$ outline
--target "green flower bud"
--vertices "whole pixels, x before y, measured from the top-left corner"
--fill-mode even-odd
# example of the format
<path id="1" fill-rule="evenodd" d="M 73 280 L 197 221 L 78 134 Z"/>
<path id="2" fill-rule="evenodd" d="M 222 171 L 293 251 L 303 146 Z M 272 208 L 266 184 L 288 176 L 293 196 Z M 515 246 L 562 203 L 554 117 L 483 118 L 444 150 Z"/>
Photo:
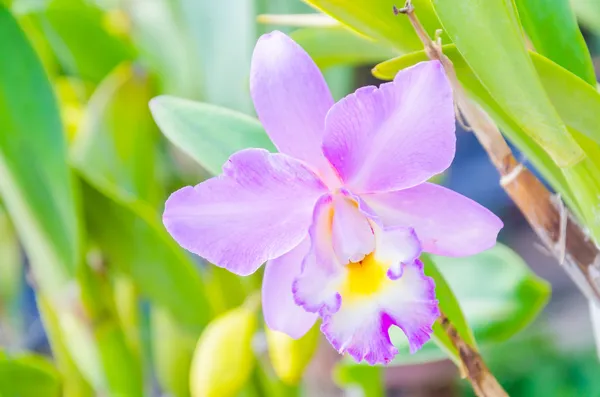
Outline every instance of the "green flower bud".
<path id="1" fill-rule="evenodd" d="M 243 306 L 227 312 L 213 320 L 202 333 L 196 347 L 191 367 L 190 377 L 191 397 L 224 397 L 235 396 L 243 387 L 250 377 L 255 359 L 251 347 L 251 341 L 256 329 L 255 311 Z"/>
<path id="2" fill-rule="evenodd" d="M 289 385 L 294 385 L 299 383 L 307 366 L 310 362 L 316 350 L 318 344 L 319 328 L 316 324 L 308 333 L 301 338 L 296 340 L 281 332 L 271 330 L 267 328 L 266 333 L 270 359 L 275 372 L 280 379 L 285 383 Z"/>

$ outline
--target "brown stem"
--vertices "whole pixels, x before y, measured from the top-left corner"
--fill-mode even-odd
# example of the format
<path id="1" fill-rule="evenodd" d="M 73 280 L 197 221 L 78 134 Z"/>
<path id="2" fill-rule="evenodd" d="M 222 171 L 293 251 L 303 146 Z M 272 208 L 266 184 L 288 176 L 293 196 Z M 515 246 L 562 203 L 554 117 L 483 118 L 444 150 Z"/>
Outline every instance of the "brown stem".
<path id="1" fill-rule="evenodd" d="M 482 145 L 501 176 L 500 184 L 519 208 L 545 246 L 557 259 L 587 298 L 600 305 L 600 250 L 575 220 L 570 211 L 566 209 L 559 197 L 551 194 L 548 190 L 524 165 L 517 162 L 497 126 L 484 111 L 471 100 L 458 80 L 452 62 L 443 54 L 441 43 L 437 40 L 433 42 L 420 23 L 414 11 L 414 7 L 409 0 L 403 9 L 393 9 L 397 13 L 406 14 L 423 44 L 429 58 L 441 62 L 453 88 L 456 105 Z"/>
<path id="2" fill-rule="evenodd" d="M 481 397 L 501 397 L 508 396 L 496 379 L 491 373 L 485 364 L 481 356 L 476 349 L 465 342 L 461 337 L 446 315 L 442 313 L 438 320 L 445 331 L 458 351 L 463 365 L 462 370 L 471 383 L 476 394 Z"/>

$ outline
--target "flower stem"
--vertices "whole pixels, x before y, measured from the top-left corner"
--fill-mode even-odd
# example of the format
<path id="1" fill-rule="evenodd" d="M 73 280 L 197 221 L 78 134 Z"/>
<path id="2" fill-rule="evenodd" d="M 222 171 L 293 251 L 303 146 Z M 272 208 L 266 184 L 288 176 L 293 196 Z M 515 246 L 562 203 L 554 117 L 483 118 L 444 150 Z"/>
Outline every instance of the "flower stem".
<path id="1" fill-rule="evenodd" d="M 459 334 L 446 315 L 443 312 L 437 320 L 448 335 L 458 351 L 461 359 L 462 364 L 461 371 L 465 377 L 467 377 L 471 383 L 476 394 L 481 397 L 508 397 L 508 395 L 489 370 L 477 350 L 464 341 Z"/>

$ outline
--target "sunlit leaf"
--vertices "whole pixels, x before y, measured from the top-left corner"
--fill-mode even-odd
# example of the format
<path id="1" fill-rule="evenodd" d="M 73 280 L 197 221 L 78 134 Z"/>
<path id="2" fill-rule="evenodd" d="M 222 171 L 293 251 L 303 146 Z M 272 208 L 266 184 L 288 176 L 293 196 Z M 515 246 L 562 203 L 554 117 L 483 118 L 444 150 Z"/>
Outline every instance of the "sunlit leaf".
<path id="1" fill-rule="evenodd" d="M 155 197 L 154 174 L 153 170 L 156 133 L 147 106 L 151 93 L 148 76 L 133 69 L 125 67 L 116 70 L 99 86 L 89 103 L 81 130 L 73 144 L 71 155 L 74 165 L 85 180 L 86 216 L 89 228 L 100 245 L 109 262 L 126 274 L 130 275 L 144 297 L 168 309 L 178 321 L 192 329 L 198 330 L 208 321 L 209 307 L 204 292 L 203 284 L 195 264 L 167 233 L 156 210 L 149 203 L 150 198 Z"/>
<path id="2" fill-rule="evenodd" d="M 137 46 L 145 62 L 155 71 L 161 85 L 161 92 L 191 98 L 200 98 L 201 84 L 198 74 L 200 69 L 197 58 L 192 50 L 192 44 L 190 38 L 185 35 L 186 30 L 174 10 L 174 3 L 168 0 L 146 0 L 129 2 L 127 9 L 132 25 L 132 39 Z"/>
<path id="3" fill-rule="evenodd" d="M 356 365 L 346 361 L 342 361 L 335 366 L 333 374 L 334 381 L 341 387 L 349 391 L 355 389 L 359 390 L 360 395 L 367 397 L 381 397 L 385 396 L 384 384 L 383 368 L 378 366 Z"/>
<path id="4" fill-rule="evenodd" d="M 571 0 L 571 3 L 577 17 L 585 26 L 595 31 L 596 35 L 600 33 L 600 3 L 590 0 Z"/>
<path id="5" fill-rule="evenodd" d="M 73 275 L 79 258 L 79 236 L 75 193 L 66 159 L 66 150 L 58 108 L 52 89 L 39 60 L 14 19 L 6 9 L 0 5 L 0 42 L 7 55 L 0 60 L 0 167 L 0 191 L 9 214 L 31 261 L 40 284 L 47 292 L 60 292 L 69 276 Z"/>
<path id="6" fill-rule="evenodd" d="M 61 381 L 58 373 L 51 363 L 43 357 L 31 354 L 26 354 L 13 357 L 5 355 L 0 355 L 0 395 L 8 397 L 57 397 L 61 396 Z"/>
<path id="7" fill-rule="evenodd" d="M 476 342 L 473 335 L 473 331 L 466 319 L 460 301 L 457 300 L 456 294 L 446 279 L 446 275 L 439 270 L 438 266 L 434 260 L 428 256 L 424 255 L 422 257 L 425 267 L 425 274 L 433 278 L 436 286 L 436 296 L 439 302 L 440 310 L 452 323 L 463 340 L 470 345 L 476 348 Z M 436 322 L 433 327 L 434 332 L 432 337 L 435 344 L 445 351 L 451 359 L 458 363 L 460 360 L 459 353 L 453 343 L 440 324 Z"/>
<path id="8" fill-rule="evenodd" d="M 169 392 L 173 397 L 187 397 L 190 395 L 189 384 L 189 371 L 195 346 L 197 341 L 198 336 L 198 332 L 190 332 L 180 327 L 169 312 L 159 307 L 154 307 L 151 314 L 152 352 L 153 363 L 159 383 L 164 390 Z"/>
<path id="9" fill-rule="evenodd" d="M 0 316 L 7 315 L 6 321 L 16 320 L 11 314 L 12 310 L 22 286 L 23 266 L 23 259 L 21 254 L 20 247 L 15 231 L 4 209 L 0 205 Z"/>
<path id="10" fill-rule="evenodd" d="M 152 88 L 148 74 L 143 69 L 124 64 L 113 71 L 109 77 L 105 79 L 92 96 L 85 110 L 85 114 L 76 137 L 72 144 L 71 153 L 72 163 L 107 194 L 114 193 L 117 200 L 125 202 L 133 202 L 140 200 L 154 204 L 162 194 L 159 186 L 152 178 L 155 174 L 157 144 L 159 136 L 147 106 L 147 101 L 152 97 Z"/>
<path id="11" fill-rule="evenodd" d="M 262 14 L 257 17 L 257 21 L 262 24 L 279 25 L 297 27 L 331 27 L 339 25 L 339 22 L 329 16 L 319 13 L 313 13 L 309 14 Z"/>
<path id="12" fill-rule="evenodd" d="M 245 113 L 251 113 L 253 109 L 248 92 L 248 78 L 252 53 L 257 36 L 257 29 L 254 11 L 254 1 L 224 0 L 214 1 L 180 0 L 179 3 L 189 37 L 192 41 L 192 47 L 194 54 L 200 62 L 200 70 L 195 71 L 197 79 L 200 79 L 202 87 L 202 99 L 207 102 L 222 106 Z M 216 56 L 220 54 L 227 56 Z"/>
<path id="13" fill-rule="evenodd" d="M 544 148 L 557 164 L 562 167 L 573 165 L 583 158 L 583 152 L 568 132 L 548 98 L 536 73 L 526 49 L 521 28 L 511 1 L 499 0 L 488 0 L 484 2 L 472 0 L 461 1 L 433 0 L 434 7 L 446 32 L 455 44 L 467 63 L 494 99 L 522 130 Z"/>
<path id="14" fill-rule="evenodd" d="M 396 3 L 387 0 L 304 0 L 309 4 L 326 13 L 353 29 L 381 43 L 392 47 L 403 53 L 417 51 L 423 47 L 407 18 L 395 17 L 392 6 Z M 412 2 L 419 11 L 419 17 L 429 33 L 433 36 L 436 29 L 442 28 L 432 8 L 430 0 L 416 0 Z M 404 4 L 396 4 L 400 7 Z M 447 40 L 447 36 L 443 36 Z"/>
<path id="15" fill-rule="evenodd" d="M 97 83 L 104 77 L 117 65 L 122 62 L 133 58 L 134 52 L 130 45 L 108 31 L 104 22 L 104 13 L 96 7 L 80 2 L 57 2 L 42 11 L 34 15 L 43 30 L 63 68 L 69 73 L 91 81 Z"/>
<path id="16" fill-rule="evenodd" d="M 195 160 L 212 174 L 220 174 L 222 165 L 226 162 L 230 155 L 239 150 L 252 147 L 257 148 L 265 148 L 274 152 L 275 149 L 261 125 L 256 119 L 234 111 L 216 106 L 168 96 L 161 96 L 153 99 L 150 105 L 154 118 L 164 135 L 176 146 Z"/>
<path id="17" fill-rule="evenodd" d="M 393 48 L 387 45 L 383 45 L 357 34 L 342 26 L 333 27 L 307 28 L 294 31 L 290 36 L 306 50 L 317 64 L 322 69 L 337 65 L 349 65 L 356 66 L 376 63 L 399 54 Z"/>
<path id="18" fill-rule="evenodd" d="M 565 68 L 589 83 L 595 86 L 596 80 L 593 64 L 583 36 L 580 31 L 576 18 L 571 8 L 569 0 L 516 0 L 519 16 L 524 28 L 536 51 Z"/>

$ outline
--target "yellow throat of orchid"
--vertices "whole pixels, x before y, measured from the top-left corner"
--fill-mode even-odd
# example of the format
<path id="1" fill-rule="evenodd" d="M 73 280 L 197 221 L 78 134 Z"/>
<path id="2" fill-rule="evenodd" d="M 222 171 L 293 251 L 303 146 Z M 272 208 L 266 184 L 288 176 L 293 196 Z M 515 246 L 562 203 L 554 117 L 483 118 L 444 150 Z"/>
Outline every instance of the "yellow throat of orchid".
<path id="1" fill-rule="evenodd" d="M 380 292 L 390 281 L 387 275 L 387 266 L 376 259 L 374 253 L 371 253 L 362 260 L 358 262 L 352 262 L 346 265 L 347 273 L 340 292 L 344 300 L 357 300 L 367 298 Z"/>

